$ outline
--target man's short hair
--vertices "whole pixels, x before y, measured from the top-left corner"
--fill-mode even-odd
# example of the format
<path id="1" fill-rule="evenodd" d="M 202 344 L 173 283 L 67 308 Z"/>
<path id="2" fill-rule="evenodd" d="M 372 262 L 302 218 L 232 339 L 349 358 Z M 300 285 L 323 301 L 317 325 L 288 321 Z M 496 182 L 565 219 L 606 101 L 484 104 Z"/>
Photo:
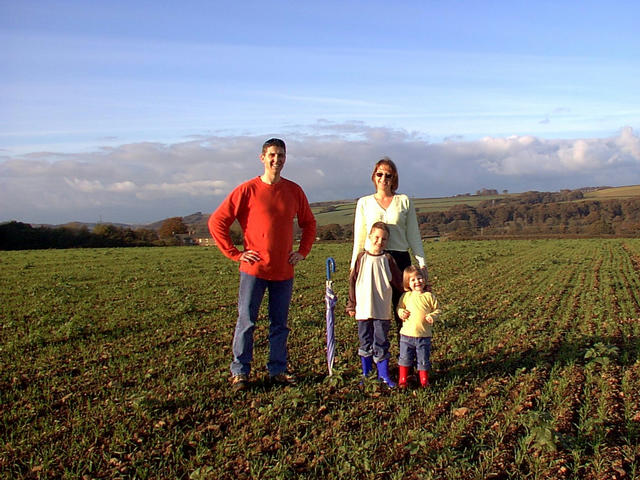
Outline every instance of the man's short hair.
<path id="1" fill-rule="evenodd" d="M 276 138 L 271 138 L 264 142 L 263 146 L 262 147 L 262 153 L 263 155 L 270 146 L 274 146 L 280 148 L 282 148 L 285 152 L 286 154 L 286 146 L 284 141 L 280 139 Z"/>

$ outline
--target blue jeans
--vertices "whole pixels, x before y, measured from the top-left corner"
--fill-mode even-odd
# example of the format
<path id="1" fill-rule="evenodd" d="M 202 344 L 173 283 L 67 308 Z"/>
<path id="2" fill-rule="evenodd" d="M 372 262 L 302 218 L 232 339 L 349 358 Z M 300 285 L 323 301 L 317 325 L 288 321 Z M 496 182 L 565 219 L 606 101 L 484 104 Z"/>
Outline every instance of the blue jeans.
<path id="1" fill-rule="evenodd" d="M 230 368 L 232 375 L 249 374 L 253 357 L 253 340 L 256 323 L 260 307 L 265 291 L 269 291 L 268 302 L 270 355 L 267 367 L 270 375 L 274 376 L 285 371 L 287 367 L 287 342 L 289 331 L 287 324 L 289 307 L 292 295 L 293 279 L 281 281 L 272 281 L 261 279 L 240 271 L 240 280 L 238 302 L 238 316 L 232 345 L 233 355 L 233 360 Z"/>
<path id="2" fill-rule="evenodd" d="M 417 369 L 428 371 L 431 369 L 430 357 L 431 341 L 431 337 L 412 337 L 404 335 L 400 335 L 400 351 L 398 363 L 399 366 L 412 367 L 417 356 Z"/>
<path id="3" fill-rule="evenodd" d="M 389 349 L 390 343 L 388 337 L 391 321 L 387 320 L 370 319 L 368 320 L 358 320 L 358 333 L 360 344 L 358 354 L 363 357 L 368 357 L 373 356 L 376 363 L 390 358 Z"/>

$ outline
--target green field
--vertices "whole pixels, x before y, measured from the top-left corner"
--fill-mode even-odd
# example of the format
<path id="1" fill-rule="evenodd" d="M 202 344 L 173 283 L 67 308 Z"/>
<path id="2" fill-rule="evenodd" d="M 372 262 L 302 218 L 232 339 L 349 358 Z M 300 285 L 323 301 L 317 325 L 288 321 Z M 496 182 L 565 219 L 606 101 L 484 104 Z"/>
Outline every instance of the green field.
<path id="1" fill-rule="evenodd" d="M 426 250 L 435 291 L 443 307 L 443 323 L 435 326 L 431 388 L 389 391 L 371 378 L 361 388 L 355 322 L 344 314 L 350 244 L 319 244 L 298 268 L 290 319 L 290 361 L 300 380 L 296 388 L 271 387 L 266 381 L 267 328 L 263 310 L 256 334 L 255 367 L 251 389 L 234 395 L 228 385 L 231 340 L 236 317 L 237 271 L 216 249 L 199 247 L 62 250 L 1 252 L 0 259 L 0 360 L 0 478 L 242 478 L 475 479 L 500 478 L 545 479 L 628 479 L 640 477 L 640 239 L 538 240 L 427 243 Z M 326 256 L 336 258 L 335 289 L 340 298 L 337 316 L 338 354 L 334 376 L 327 378 L 324 345 L 324 285 Z M 396 366 L 397 342 L 392 341 L 392 365 Z"/>
<path id="2" fill-rule="evenodd" d="M 633 186 L 615 187 L 598 190 L 585 194 L 585 198 L 590 199 L 596 199 L 600 200 L 611 199 L 620 199 L 631 198 L 640 196 L 640 185 L 635 185 Z"/>
<path id="3" fill-rule="evenodd" d="M 465 204 L 473 206 L 485 201 L 510 196 L 509 195 L 487 196 L 470 196 L 454 197 L 432 198 L 419 198 L 413 199 L 415 208 L 417 213 L 444 211 L 451 209 L 455 205 Z M 312 206 L 312 210 L 319 226 L 331 224 L 348 225 L 353 224 L 356 201 L 348 202 L 334 203 L 334 210 L 325 213 L 326 206 L 320 207 Z"/>
<path id="4" fill-rule="evenodd" d="M 446 211 L 457 205 L 465 204 L 472 207 L 489 200 L 504 198 L 512 198 L 518 195 L 506 193 L 497 195 L 466 195 L 436 198 L 413 198 L 417 213 Z M 353 217 L 356 204 L 356 200 L 333 203 L 334 211 L 326 212 L 328 203 L 321 206 L 311 206 L 317 221 L 320 226 L 331 224 L 348 225 L 353 224 Z M 595 200 L 605 200 L 634 198 L 640 196 L 640 185 L 633 186 L 612 187 L 588 192 L 584 194 L 584 199 Z"/>
<path id="5" fill-rule="evenodd" d="M 454 205 L 466 204 L 472 206 L 476 205 L 485 201 L 500 198 L 509 197 L 509 194 L 493 196 L 489 195 L 479 196 L 464 196 L 433 198 L 417 198 L 413 199 L 416 210 L 419 213 L 443 211 L 450 210 Z M 312 206 L 312 210 L 319 226 L 331 224 L 348 225 L 353 223 L 356 201 L 350 201 L 337 202 L 332 206 L 336 209 L 325 213 L 326 207 Z"/>

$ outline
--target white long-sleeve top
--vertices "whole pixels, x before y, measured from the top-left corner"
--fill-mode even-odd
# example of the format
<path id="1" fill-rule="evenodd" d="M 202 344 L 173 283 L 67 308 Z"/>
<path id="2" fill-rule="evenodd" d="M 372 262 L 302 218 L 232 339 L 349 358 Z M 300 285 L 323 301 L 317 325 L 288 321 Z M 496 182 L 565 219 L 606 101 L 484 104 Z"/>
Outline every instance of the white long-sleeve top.
<path id="1" fill-rule="evenodd" d="M 387 209 L 382 208 L 373 195 L 362 197 L 357 202 L 354 221 L 354 243 L 350 269 L 353 269 L 358 254 L 364 250 L 370 248 L 368 241 L 368 235 L 373 224 L 379 221 L 386 223 L 391 231 L 386 247 L 387 250 L 402 251 L 411 251 L 415 257 L 420 267 L 425 266 L 425 256 L 415 210 L 412 200 L 405 194 L 395 194 Z"/>
<path id="2" fill-rule="evenodd" d="M 392 286 L 397 289 L 402 288 L 402 273 L 389 253 L 374 254 L 364 251 L 359 254 L 354 269 L 350 272 L 349 285 L 349 297 L 347 301 L 346 312 L 355 312 L 355 320 L 375 319 L 382 320 L 389 320 L 393 319 L 392 300 Z"/>

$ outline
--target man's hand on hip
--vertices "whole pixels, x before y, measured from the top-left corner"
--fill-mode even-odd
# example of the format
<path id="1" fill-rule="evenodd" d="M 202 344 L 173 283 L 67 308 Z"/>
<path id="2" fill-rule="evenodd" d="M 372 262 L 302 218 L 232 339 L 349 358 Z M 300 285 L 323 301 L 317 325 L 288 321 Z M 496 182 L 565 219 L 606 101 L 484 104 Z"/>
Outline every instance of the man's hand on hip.
<path id="1" fill-rule="evenodd" d="M 250 264 L 261 261 L 261 258 L 258 252 L 251 250 L 245 250 L 241 255 L 239 259 L 240 262 L 246 262 Z"/>

